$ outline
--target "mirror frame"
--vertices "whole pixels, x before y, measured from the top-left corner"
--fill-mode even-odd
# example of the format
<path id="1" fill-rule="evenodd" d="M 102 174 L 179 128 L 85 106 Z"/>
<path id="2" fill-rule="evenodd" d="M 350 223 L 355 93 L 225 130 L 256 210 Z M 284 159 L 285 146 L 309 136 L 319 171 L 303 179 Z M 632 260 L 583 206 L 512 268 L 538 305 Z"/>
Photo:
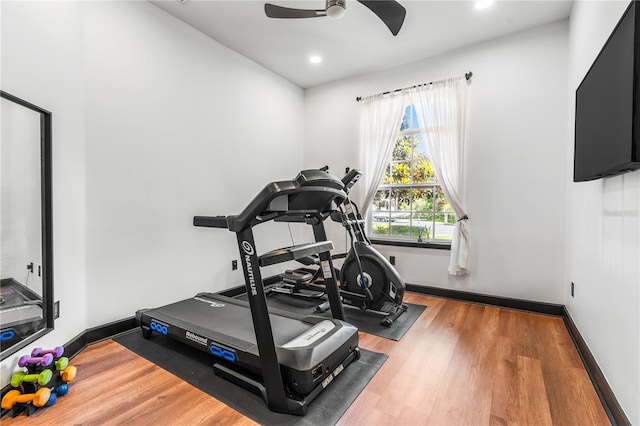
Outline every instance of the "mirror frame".
<path id="1" fill-rule="evenodd" d="M 54 329 L 54 320 L 57 315 L 54 316 L 53 273 L 52 215 L 52 113 L 20 98 L 0 90 L 0 97 L 40 114 L 40 159 L 41 181 L 41 214 L 42 248 L 42 303 L 44 327 L 30 335 L 25 337 L 19 342 L 0 352 L 0 361 L 28 345 Z"/>

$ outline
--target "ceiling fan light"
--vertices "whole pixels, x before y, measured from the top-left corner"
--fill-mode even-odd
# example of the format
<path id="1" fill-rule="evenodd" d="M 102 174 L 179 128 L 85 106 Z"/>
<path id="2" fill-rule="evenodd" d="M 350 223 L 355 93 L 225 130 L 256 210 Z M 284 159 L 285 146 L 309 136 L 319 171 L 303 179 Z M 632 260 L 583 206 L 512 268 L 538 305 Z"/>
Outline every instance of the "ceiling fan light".
<path id="1" fill-rule="evenodd" d="M 330 18 L 334 19 L 338 19 L 345 15 L 345 8 L 346 8 L 344 0 L 327 0 L 326 15 Z"/>

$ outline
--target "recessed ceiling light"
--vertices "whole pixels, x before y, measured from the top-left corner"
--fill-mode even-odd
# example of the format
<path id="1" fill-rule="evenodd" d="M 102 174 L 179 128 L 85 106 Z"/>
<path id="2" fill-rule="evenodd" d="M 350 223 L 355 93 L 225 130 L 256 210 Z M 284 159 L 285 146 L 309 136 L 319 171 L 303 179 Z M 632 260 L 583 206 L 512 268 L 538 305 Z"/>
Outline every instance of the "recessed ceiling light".
<path id="1" fill-rule="evenodd" d="M 487 8 L 493 4 L 493 0 L 477 0 L 475 4 L 475 8 L 478 9 L 483 9 Z"/>
<path id="2" fill-rule="evenodd" d="M 309 59 L 310 62 L 316 64 L 322 62 L 322 58 L 320 56 L 314 55 L 315 56 L 311 56 Z"/>

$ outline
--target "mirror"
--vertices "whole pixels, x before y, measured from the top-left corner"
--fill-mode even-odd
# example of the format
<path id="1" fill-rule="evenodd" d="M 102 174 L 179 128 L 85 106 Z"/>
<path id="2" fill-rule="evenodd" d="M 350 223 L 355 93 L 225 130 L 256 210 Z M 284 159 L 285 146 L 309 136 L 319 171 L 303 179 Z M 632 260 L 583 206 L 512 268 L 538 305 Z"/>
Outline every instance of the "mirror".
<path id="1" fill-rule="evenodd" d="M 0 91 L 0 302 L 0 359 L 6 358 L 53 329 L 54 321 L 53 308 L 51 184 L 51 113 L 13 95 Z"/>

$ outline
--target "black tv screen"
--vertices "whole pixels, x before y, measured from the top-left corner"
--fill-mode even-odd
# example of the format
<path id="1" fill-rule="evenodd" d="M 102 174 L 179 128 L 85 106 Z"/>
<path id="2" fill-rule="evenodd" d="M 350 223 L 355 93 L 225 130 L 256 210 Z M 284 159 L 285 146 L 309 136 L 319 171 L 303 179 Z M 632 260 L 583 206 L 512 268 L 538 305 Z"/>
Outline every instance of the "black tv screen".
<path id="1" fill-rule="evenodd" d="M 640 79 L 640 16 L 636 1 L 632 1 L 576 91 L 574 182 L 591 180 L 613 175 L 640 168 L 640 139 L 638 135 L 640 131 Z"/>

